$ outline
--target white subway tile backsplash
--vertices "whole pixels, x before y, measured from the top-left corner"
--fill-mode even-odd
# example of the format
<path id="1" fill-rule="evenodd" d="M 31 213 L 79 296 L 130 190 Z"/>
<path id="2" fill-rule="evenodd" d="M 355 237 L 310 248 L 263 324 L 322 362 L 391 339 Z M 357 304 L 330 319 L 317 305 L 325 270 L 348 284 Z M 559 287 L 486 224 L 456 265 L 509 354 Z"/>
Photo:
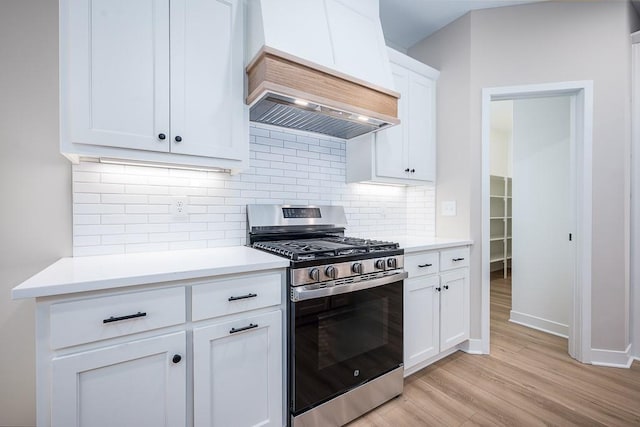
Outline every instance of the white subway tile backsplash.
<path id="1" fill-rule="evenodd" d="M 124 225 L 86 225 L 74 224 L 73 228 L 73 232 L 74 236 L 95 235 L 121 234 L 125 232 L 125 228 Z"/>
<path id="2" fill-rule="evenodd" d="M 82 214 L 84 215 L 74 215 L 73 218 L 73 222 L 74 224 L 83 225 L 96 224 L 100 224 L 100 215 L 86 215 Z"/>
<path id="3" fill-rule="evenodd" d="M 76 246 L 75 247 L 76 243 L 74 239 L 74 256 L 86 256 L 103 255 L 120 254 L 125 253 L 125 245 L 104 245 L 94 246 Z"/>
<path id="4" fill-rule="evenodd" d="M 148 222 L 148 215 L 134 214 L 125 214 L 121 215 L 117 214 L 105 214 L 101 216 L 101 224 L 139 224 Z"/>
<path id="5" fill-rule="evenodd" d="M 100 203 L 101 201 L 101 195 L 99 194 L 83 193 L 74 193 L 73 196 L 73 201 L 74 205 L 76 204 L 91 203 Z"/>
<path id="6" fill-rule="evenodd" d="M 345 183 L 345 142 L 334 138 L 321 137 L 296 131 L 284 131 L 261 125 L 250 125 L 250 168 L 235 176 L 213 172 L 83 162 L 73 166 L 74 255 L 78 256 L 232 246 L 246 244 L 246 205 L 255 203 L 298 204 L 328 204 L 345 206 L 348 223 L 347 234 L 362 237 L 392 237 L 402 234 L 433 237 L 435 230 L 435 186 L 400 187 Z M 187 197 L 187 217 L 177 217 L 170 212 L 175 197 Z"/>
<path id="7" fill-rule="evenodd" d="M 78 182 L 74 182 L 73 187 L 74 193 L 124 193 L 125 186 L 121 184 L 92 183 Z"/>
<path id="8" fill-rule="evenodd" d="M 73 241 L 74 246 L 91 246 L 100 245 L 101 243 L 101 236 L 97 235 L 98 236 L 74 236 Z"/>
<path id="9" fill-rule="evenodd" d="M 128 234 L 133 233 L 133 234 L 140 233 L 159 233 L 168 232 L 170 224 L 166 223 L 160 223 L 156 224 L 130 224 L 126 225 L 124 232 Z"/>
<path id="10" fill-rule="evenodd" d="M 103 204 L 141 204 L 152 203 L 147 195 L 116 194 L 102 194 L 99 201 Z M 83 203 L 83 202 L 76 202 L 76 204 Z M 91 202 L 84 202 L 86 203 L 93 203 Z"/>
<path id="11" fill-rule="evenodd" d="M 140 234 L 128 233 L 130 234 L 124 234 L 110 235 L 102 236 L 102 244 L 105 245 L 125 244 L 142 243 L 147 243 L 149 239 L 149 234 L 144 233 Z"/>

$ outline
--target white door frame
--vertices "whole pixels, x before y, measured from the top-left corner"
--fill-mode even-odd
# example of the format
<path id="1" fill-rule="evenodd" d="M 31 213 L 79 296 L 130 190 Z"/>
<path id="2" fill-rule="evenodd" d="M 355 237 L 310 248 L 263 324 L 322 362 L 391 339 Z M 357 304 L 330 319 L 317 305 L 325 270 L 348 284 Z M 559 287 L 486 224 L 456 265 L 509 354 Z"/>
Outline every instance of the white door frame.
<path id="1" fill-rule="evenodd" d="M 572 299 L 569 329 L 569 355 L 584 363 L 591 363 L 591 276 L 592 232 L 592 140 L 593 118 L 593 81 L 574 81 L 568 82 L 488 88 L 482 90 L 482 281 L 481 308 L 481 330 L 482 352 L 488 354 L 490 350 L 490 247 L 489 243 L 490 227 L 490 205 L 489 201 L 490 181 L 490 135 L 491 101 L 568 95 L 573 97 L 572 123 L 575 127 L 572 131 L 575 141 L 571 162 L 576 215 L 575 222 L 575 280 L 572 286 Z"/>

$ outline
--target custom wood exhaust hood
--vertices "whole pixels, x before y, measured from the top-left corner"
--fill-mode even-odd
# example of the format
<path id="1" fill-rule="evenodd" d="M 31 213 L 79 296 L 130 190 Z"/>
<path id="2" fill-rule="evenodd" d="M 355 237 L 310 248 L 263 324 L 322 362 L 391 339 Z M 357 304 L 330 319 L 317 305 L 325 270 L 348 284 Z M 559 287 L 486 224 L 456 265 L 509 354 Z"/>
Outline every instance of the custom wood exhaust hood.
<path id="1" fill-rule="evenodd" d="M 377 12 L 377 0 L 367 0 L 354 10 L 355 3 L 348 3 L 341 0 L 312 0 L 301 2 L 294 0 L 252 0 L 249 4 L 249 28 L 255 31 L 249 34 L 249 50 L 254 52 L 253 59 L 246 67 L 248 86 L 246 103 L 250 106 L 250 121 L 324 134 L 344 139 L 349 139 L 399 124 L 397 101 L 400 95 L 392 89 L 393 81 Z M 342 42 L 352 31 L 355 38 L 347 43 Z M 273 11 L 286 10 L 284 16 Z"/>

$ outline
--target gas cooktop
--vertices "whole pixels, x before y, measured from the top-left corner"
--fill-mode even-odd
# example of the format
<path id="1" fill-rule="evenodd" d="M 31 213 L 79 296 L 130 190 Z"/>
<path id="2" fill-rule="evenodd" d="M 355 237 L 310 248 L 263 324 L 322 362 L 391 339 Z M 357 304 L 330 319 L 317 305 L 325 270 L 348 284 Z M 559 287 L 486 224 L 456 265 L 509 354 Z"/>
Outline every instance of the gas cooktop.
<path id="1" fill-rule="evenodd" d="M 394 250 L 398 249 L 398 243 L 350 237 L 330 236 L 320 238 L 287 240 L 263 241 L 254 243 L 253 247 L 277 254 L 288 258 L 294 261 L 303 260 L 308 260 L 349 255 L 364 254 L 375 252 Z"/>

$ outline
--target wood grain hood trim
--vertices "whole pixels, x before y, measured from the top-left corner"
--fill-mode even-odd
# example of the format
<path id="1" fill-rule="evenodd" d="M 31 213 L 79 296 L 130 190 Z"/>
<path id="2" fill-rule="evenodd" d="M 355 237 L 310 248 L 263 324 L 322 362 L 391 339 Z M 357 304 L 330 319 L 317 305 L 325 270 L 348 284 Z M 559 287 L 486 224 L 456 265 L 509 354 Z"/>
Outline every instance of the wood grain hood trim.
<path id="1" fill-rule="evenodd" d="M 248 95 L 245 103 L 251 105 L 266 93 L 271 92 L 289 96 L 378 119 L 393 124 L 399 124 L 397 105 L 397 101 L 400 97 L 400 93 L 370 85 L 365 82 L 325 68 L 285 53 L 269 48 L 263 48 L 246 68 L 248 79 Z"/>

